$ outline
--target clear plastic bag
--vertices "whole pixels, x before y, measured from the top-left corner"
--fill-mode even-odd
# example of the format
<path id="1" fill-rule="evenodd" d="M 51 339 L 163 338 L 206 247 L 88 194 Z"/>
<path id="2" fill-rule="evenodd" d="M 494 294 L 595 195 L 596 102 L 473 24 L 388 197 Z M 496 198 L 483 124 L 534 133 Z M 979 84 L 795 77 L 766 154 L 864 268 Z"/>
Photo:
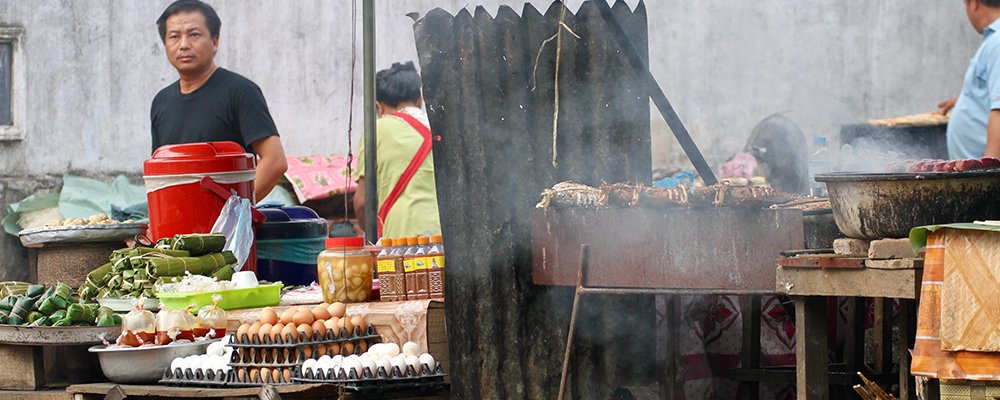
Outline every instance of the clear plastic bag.
<path id="1" fill-rule="evenodd" d="M 156 318 L 153 313 L 143 308 L 144 299 L 139 299 L 134 302 L 135 309 L 131 311 L 123 317 L 122 332 L 116 344 L 134 347 L 151 344 L 155 344 L 155 322 Z"/>
<path id="2" fill-rule="evenodd" d="M 234 194 L 228 199 L 223 207 L 219 217 L 212 228 L 212 233 L 223 233 L 226 237 L 226 243 L 224 250 L 231 251 L 237 259 L 237 263 L 234 269 L 240 271 L 248 258 L 254 241 L 251 210 L 252 205 L 249 199 L 239 197 Z"/>
<path id="3" fill-rule="evenodd" d="M 198 313 L 193 331 L 195 337 L 208 337 L 215 338 L 224 337 L 226 333 L 228 321 L 228 313 L 217 305 L 223 296 L 217 294 L 213 296 L 213 305 L 207 305 L 201 308 Z"/>

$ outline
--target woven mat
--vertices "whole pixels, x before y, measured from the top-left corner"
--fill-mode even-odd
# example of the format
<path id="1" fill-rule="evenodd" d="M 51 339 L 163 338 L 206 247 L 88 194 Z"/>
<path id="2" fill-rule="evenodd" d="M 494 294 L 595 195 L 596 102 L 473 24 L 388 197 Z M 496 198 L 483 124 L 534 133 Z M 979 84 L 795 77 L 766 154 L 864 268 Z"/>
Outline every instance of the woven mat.
<path id="1" fill-rule="evenodd" d="M 1000 352 L 1000 283 L 1000 233 L 983 231 L 961 230 L 950 230 L 945 238 L 945 250 L 944 277 L 941 293 L 941 336 L 942 349 L 948 351 L 966 350 L 973 351 Z"/>

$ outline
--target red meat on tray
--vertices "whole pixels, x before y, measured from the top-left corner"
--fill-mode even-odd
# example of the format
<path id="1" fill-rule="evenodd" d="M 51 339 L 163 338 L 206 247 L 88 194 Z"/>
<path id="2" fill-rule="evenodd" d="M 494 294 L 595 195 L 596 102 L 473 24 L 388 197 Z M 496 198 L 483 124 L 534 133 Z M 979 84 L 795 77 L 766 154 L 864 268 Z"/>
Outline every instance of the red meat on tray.
<path id="1" fill-rule="evenodd" d="M 960 160 L 954 161 L 954 170 L 959 172 L 976 170 L 983 169 L 983 165 L 979 160 L 975 160 L 972 159 L 968 160 Z"/>
<path id="2" fill-rule="evenodd" d="M 982 164 L 982 168 L 987 169 L 1000 168 L 1000 159 L 985 157 L 987 158 L 982 158 L 978 161 Z"/>

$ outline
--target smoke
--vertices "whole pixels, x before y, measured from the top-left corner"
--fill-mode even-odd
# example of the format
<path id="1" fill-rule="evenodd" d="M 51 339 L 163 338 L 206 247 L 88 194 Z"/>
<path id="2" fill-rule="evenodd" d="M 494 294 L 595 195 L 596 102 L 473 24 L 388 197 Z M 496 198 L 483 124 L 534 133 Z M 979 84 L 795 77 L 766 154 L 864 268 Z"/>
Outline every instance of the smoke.
<path id="1" fill-rule="evenodd" d="M 899 166 L 905 161 L 912 160 L 944 158 L 942 146 L 938 146 L 926 136 L 913 136 L 878 134 L 882 129 L 874 129 L 875 134 L 867 137 L 858 137 L 848 141 L 838 149 L 831 149 L 834 162 L 833 172 L 881 173 L 886 172 L 897 172 Z M 927 132 L 929 136 L 937 133 Z"/>

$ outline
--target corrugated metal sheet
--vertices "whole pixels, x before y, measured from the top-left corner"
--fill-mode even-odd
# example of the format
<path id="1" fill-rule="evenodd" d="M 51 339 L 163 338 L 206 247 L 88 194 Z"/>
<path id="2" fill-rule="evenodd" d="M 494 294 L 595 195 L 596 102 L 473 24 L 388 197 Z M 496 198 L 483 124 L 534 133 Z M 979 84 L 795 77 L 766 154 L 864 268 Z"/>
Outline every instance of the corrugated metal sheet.
<path id="1" fill-rule="evenodd" d="M 553 117 L 555 84 L 556 40 L 547 41 L 556 33 L 563 5 L 555 3 L 543 14 L 527 3 L 520 12 L 502 6 L 494 17 L 482 7 L 452 15 L 440 9 L 431 11 L 414 25 L 428 112 L 436 139 L 434 146 L 438 198 L 448 255 L 447 316 L 454 398 L 471 399 L 553 399 L 558 389 L 561 361 L 573 291 L 531 285 L 531 234 L 530 213 L 543 189 L 565 179 L 594 185 L 619 181 L 651 181 L 649 98 L 611 40 L 595 5 L 586 1 L 576 13 L 566 11 L 564 23 L 579 39 L 564 30 L 560 59 L 559 83 L 558 166 L 553 166 Z M 607 398 L 618 385 L 655 383 L 655 308 L 651 298 L 586 298 L 574 351 L 573 398 Z M 643 57 L 648 60 L 647 21 L 643 2 L 633 11 L 621 0 L 612 8 Z"/>

